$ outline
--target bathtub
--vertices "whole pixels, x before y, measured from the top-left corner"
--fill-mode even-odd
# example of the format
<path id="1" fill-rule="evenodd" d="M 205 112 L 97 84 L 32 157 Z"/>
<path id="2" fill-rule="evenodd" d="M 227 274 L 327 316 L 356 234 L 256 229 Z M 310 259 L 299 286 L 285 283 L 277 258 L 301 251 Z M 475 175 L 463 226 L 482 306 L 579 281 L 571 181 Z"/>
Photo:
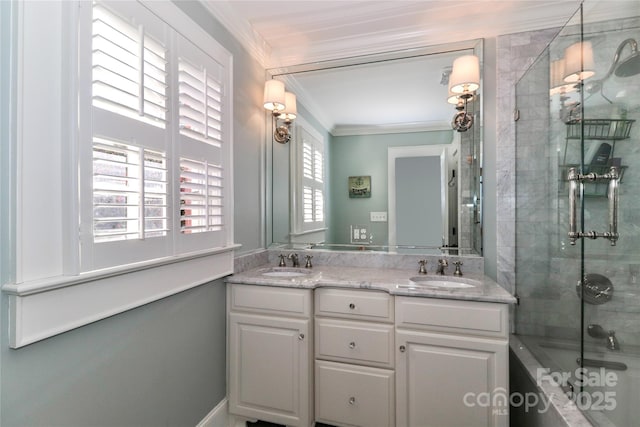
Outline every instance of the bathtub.
<path id="1" fill-rule="evenodd" d="M 560 340 L 529 336 L 511 335 L 511 348 L 512 356 L 516 357 L 541 394 L 551 398 L 553 410 L 557 412 L 564 426 L 628 427 L 638 425 L 640 418 L 640 406 L 637 401 L 640 394 L 640 354 L 608 351 L 602 346 L 585 345 L 585 367 L 582 371 L 576 360 L 579 356 L 579 344 Z M 605 361 L 606 366 L 595 366 L 594 361 Z"/>

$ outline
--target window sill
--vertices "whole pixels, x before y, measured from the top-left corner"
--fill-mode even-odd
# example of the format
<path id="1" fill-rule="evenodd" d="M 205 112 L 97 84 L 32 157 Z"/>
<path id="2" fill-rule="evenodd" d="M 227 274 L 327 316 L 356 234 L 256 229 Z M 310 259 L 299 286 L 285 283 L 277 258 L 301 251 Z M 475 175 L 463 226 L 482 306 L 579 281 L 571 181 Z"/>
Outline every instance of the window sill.
<path id="1" fill-rule="evenodd" d="M 201 285 L 233 273 L 234 251 L 240 244 L 209 251 L 205 251 L 82 274 L 78 276 L 59 277 L 20 284 L 7 284 L 2 287 L 3 292 L 9 295 L 10 341 L 10 348 L 18 348 L 172 295 Z"/>

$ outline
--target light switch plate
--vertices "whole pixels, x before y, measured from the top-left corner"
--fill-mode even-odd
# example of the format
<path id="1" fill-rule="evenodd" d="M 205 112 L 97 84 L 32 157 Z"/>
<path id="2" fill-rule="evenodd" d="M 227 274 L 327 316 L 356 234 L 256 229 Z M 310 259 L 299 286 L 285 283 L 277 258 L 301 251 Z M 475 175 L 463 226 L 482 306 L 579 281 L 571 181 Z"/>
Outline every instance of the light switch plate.
<path id="1" fill-rule="evenodd" d="M 386 211 L 384 212 L 370 212 L 370 221 L 373 222 L 387 222 L 387 213 Z"/>

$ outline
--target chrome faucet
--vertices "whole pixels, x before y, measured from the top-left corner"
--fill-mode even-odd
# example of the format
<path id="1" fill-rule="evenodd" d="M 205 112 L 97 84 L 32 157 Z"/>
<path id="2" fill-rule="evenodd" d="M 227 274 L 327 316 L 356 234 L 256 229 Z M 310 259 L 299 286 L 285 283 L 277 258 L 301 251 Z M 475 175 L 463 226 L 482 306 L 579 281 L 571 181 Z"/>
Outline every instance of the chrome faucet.
<path id="1" fill-rule="evenodd" d="M 281 267 L 285 267 L 286 265 L 285 259 L 285 255 L 283 254 L 279 254 L 279 262 L 278 266 Z"/>
<path id="2" fill-rule="evenodd" d="M 292 267 L 299 267 L 299 261 L 298 254 L 294 253 L 290 253 L 287 258 L 290 258 L 288 259 L 292 260 Z"/>
<path id="3" fill-rule="evenodd" d="M 445 270 L 448 266 L 448 262 L 447 259 L 439 259 L 438 262 L 438 268 L 437 266 L 436 274 L 443 275 L 445 275 Z"/>
<path id="4" fill-rule="evenodd" d="M 452 263 L 456 266 L 455 267 L 454 276 L 462 276 L 461 265 L 462 267 L 463 263 L 462 261 L 456 261 Z"/>
<path id="5" fill-rule="evenodd" d="M 419 266 L 419 270 L 418 273 L 421 274 L 427 274 L 426 266 L 427 262 L 428 261 L 424 259 L 418 261 Z"/>
<path id="6" fill-rule="evenodd" d="M 312 268 L 311 258 L 312 260 L 313 256 L 311 255 L 305 255 L 305 261 L 306 259 L 305 268 Z"/>
<path id="7" fill-rule="evenodd" d="M 600 325 L 596 324 L 589 324 L 587 330 L 589 336 L 600 339 L 606 339 L 606 348 L 612 351 L 620 351 L 620 345 L 615 335 L 615 331 L 613 330 L 605 331 Z"/>

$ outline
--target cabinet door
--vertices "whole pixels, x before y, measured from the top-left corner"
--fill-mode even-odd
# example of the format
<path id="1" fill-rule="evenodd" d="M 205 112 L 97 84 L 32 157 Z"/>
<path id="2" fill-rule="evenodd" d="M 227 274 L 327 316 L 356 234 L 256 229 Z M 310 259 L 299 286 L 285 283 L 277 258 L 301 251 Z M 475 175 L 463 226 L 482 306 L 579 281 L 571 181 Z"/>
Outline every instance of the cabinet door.
<path id="1" fill-rule="evenodd" d="M 504 427 L 508 426 L 508 341 L 421 332 L 396 330 L 396 357 L 397 427 L 482 427 L 487 426 Z"/>
<path id="2" fill-rule="evenodd" d="M 230 413 L 291 426 L 310 426 L 312 411 L 310 400 L 311 337 L 309 335 L 310 320 L 289 319 L 247 314 L 229 313 L 229 395 Z"/>

